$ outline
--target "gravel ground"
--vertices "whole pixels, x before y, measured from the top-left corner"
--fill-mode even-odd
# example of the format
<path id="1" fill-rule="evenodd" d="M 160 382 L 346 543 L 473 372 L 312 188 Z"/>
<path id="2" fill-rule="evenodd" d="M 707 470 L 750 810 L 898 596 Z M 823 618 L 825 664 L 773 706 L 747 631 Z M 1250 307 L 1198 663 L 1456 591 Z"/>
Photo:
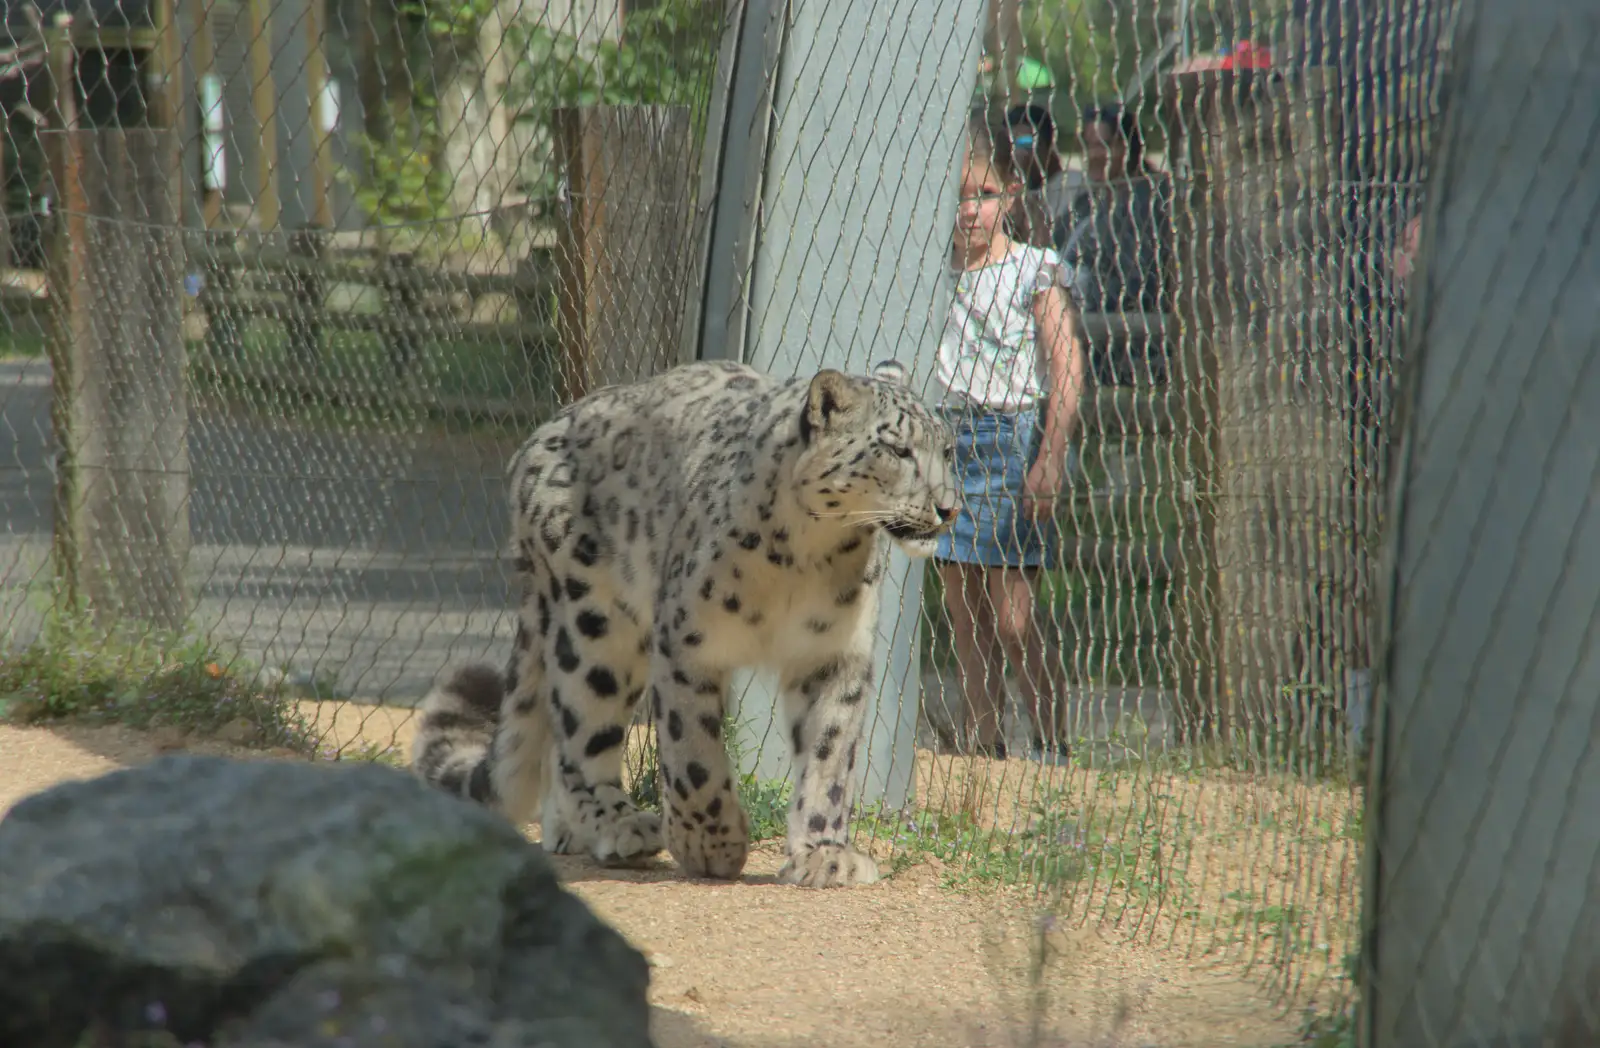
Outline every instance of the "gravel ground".
<path id="1" fill-rule="evenodd" d="M 569 885 L 652 959 L 656 1039 L 661 1048 L 928 1045 L 1008 1046 L 1030 1044 L 1116 1048 L 1146 1046 L 1272 1046 L 1292 1043 L 1298 1018 L 1267 996 L 1262 979 L 1241 977 L 1236 968 L 1199 965 L 1158 947 L 1129 942 L 1126 936 L 1069 923 L 1046 938 L 1052 954 L 1040 1040 L 1029 1042 L 1028 935 L 1033 920 L 1024 900 L 1009 892 L 953 890 L 942 885 L 936 864 L 912 865 L 875 885 L 850 891 L 806 892 L 773 883 L 782 858 L 775 847 L 762 846 L 739 883 L 716 884 L 681 881 L 669 863 L 641 871 L 604 870 L 577 859 L 557 858 L 558 869 Z M 177 748 L 242 755 L 214 741 L 143 734 L 115 727 L 0 728 L 0 813 L 27 794 L 64 780 L 89 777 Z M 344 736 L 358 728 L 382 745 L 409 742 L 408 712 L 349 706 L 312 711 Z"/>

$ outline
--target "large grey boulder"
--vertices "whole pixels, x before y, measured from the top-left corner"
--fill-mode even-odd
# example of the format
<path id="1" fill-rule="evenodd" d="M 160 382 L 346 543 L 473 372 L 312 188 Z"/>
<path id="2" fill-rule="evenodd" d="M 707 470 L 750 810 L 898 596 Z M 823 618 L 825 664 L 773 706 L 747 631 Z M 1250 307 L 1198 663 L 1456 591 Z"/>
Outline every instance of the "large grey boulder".
<path id="1" fill-rule="evenodd" d="M 133 1030 L 168 1031 L 178 1043 L 248 1046 L 548 1046 L 552 1048 L 648 1048 L 648 966 L 642 955 L 559 884 L 543 853 L 500 816 L 426 786 L 407 773 L 378 765 L 247 761 L 180 754 L 83 782 L 59 785 L 22 801 L 0 823 L 0 1044 L 10 1048 L 73 1048 L 91 1030 L 101 1043 L 119 1043 Z"/>

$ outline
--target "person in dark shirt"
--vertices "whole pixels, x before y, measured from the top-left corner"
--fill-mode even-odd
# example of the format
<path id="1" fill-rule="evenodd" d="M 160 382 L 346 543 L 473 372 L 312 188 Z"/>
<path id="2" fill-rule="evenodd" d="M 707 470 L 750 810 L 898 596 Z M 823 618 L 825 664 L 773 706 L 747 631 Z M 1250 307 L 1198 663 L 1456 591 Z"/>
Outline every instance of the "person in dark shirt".
<path id="1" fill-rule="evenodd" d="M 1033 247 L 1054 248 L 1054 230 L 1065 208 L 1069 204 L 1072 191 L 1056 145 L 1056 129 L 1050 113 L 1043 105 L 1032 104 L 1010 108 L 1006 114 L 1006 125 L 1011 137 L 1012 164 L 1023 181 L 1023 188 L 1007 217 L 1008 234 L 1016 241 Z"/>
<path id="2" fill-rule="evenodd" d="M 1086 312 L 1163 312 L 1166 308 L 1165 270 L 1171 247 L 1171 180 L 1145 160 L 1143 139 L 1133 113 L 1117 105 L 1088 106 L 1083 112 L 1080 133 L 1084 147 L 1086 185 L 1054 227 L 1053 245 L 1075 274 L 1075 288 Z"/>

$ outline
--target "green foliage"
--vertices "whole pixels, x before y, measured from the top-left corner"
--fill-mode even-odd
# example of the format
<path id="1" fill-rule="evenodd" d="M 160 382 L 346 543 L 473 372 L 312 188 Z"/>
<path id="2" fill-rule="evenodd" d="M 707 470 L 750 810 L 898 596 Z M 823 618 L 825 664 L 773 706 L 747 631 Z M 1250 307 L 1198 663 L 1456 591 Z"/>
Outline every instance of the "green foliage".
<path id="1" fill-rule="evenodd" d="M 1310 1012 L 1301 1024 L 1299 1045 L 1309 1048 L 1357 1048 L 1357 998 L 1355 992 L 1360 960 L 1358 953 L 1349 953 L 1344 959 L 1343 992 L 1338 995 L 1336 1006 L 1325 1012 Z"/>
<path id="2" fill-rule="evenodd" d="M 430 36 L 438 38 L 470 38 L 478 31 L 480 20 L 494 9 L 496 0 L 403 0 L 396 8 L 402 16 L 421 24 Z"/>
<path id="3" fill-rule="evenodd" d="M 739 801 L 749 820 L 751 842 L 782 838 L 786 833 L 788 809 L 792 795 L 792 785 L 786 780 L 761 780 L 753 773 L 737 774 L 735 786 Z M 641 808 L 660 811 L 662 802 L 659 780 L 659 763 L 656 743 L 653 737 L 642 749 L 639 768 L 631 777 L 630 798 Z M 730 763 L 736 769 L 743 763 L 743 752 L 738 722 L 730 713 L 724 717 L 723 732 Z"/>
<path id="4" fill-rule="evenodd" d="M 553 134 L 552 113 L 557 108 L 593 105 L 683 105 L 690 108 L 694 138 L 701 134 L 723 28 L 724 5 L 704 0 L 663 0 L 655 6 L 628 14 L 620 40 L 606 39 L 592 45 L 538 21 L 516 20 L 507 27 L 507 45 L 513 59 L 509 92 L 520 122 L 535 124 Z M 555 188 L 555 171 L 547 171 L 544 184 L 532 187 L 535 196 L 548 196 Z"/>
<path id="5" fill-rule="evenodd" d="M 69 720 L 122 724 L 141 729 L 171 727 L 207 735 L 241 720 L 254 744 L 311 752 L 315 741 L 282 683 L 267 684 L 248 661 L 221 651 L 204 638 L 158 630 L 134 635 L 96 626 L 84 616 L 66 610 L 51 610 L 39 637 L 27 646 L 0 651 L 0 720 L 23 723 Z"/>
<path id="6" fill-rule="evenodd" d="M 415 135 L 404 135 L 384 142 L 361 132 L 351 137 L 363 161 L 361 173 L 342 168 L 337 176 L 352 188 L 357 204 L 370 216 L 384 224 L 425 222 L 449 213 L 449 175 L 438 168 L 429 150 L 417 147 L 412 138 L 429 141 L 437 137 L 436 107 L 419 99 L 414 108 L 419 124 Z"/>
<path id="7" fill-rule="evenodd" d="M 575 37 L 537 22 L 514 22 L 508 28 L 508 42 L 516 59 L 512 82 L 526 100 L 523 118 L 544 121 L 552 107 L 603 104 L 658 104 L 703 107 L 714 75 L 722 28 L 723 6 L 703 0 L 665 0 L 654 7 L 628 14 L 621 40 L 606 39 L 591 47 Z"/>
<path id="8" fill-rule="evenodd" d="M 786 832 L 788 806 L 792 796 L 792 785 L 786 780 L 760 780 L 753 772 L 737 774 L 736 792 L 749 820 L 751 841 L 760 841 L 781 838 Z M 739 723 L 731 714 L 725 714 L 722 733 L 727 749 L 730 765 L 737 769 L 745 763 Z"/>
<path id="9" fill-rule="evenodd" d="M 1176 23 L 1177 5 L 1169 0 L 1147 4 L 1129 5 L 1110 0 L 1064 0 L 1058 3 L 1029 5 L 1023 20 L 1025 47 L 1048 66 L 1056 79 L 1057 89 L 1071 99 L 1071 106 L 1055 106 L 1055 116 L 1063 135 L 1075 128 L 1077 109 L 1090 102 L 1116 99 L 1136 75 L 1141 59 L 1159 49 L 1160 41 Z"/>
<path id="10" fill-rule="evenodd" d="M 1172 856 L 1188 851 L 1193 826 L 1180 825 L 1177 838 L 1164 839 L 1152 807 L 1133 814 L 1086 810 L 1063 792 L 1049 790 L 1033 801 L 1029 826 L 1013 833 L 983 827 L 971 811 L 898 813 L 881 805 L 868 806 L 857 819 L 856 834 L 890 839 L 894 847 L 896 870 L 931 859 L 943 864 L 945 887 L 960 889 L 982 886 L 1030 886 L 1039 890 L 1059 891 L 1091 877 L 1104 881 L 1126 897 L 1140 901 L 1189 901 L 1189 886 Z"/>
<path id="11" fill-rule="evenodd" d="M 435 98 L 419 95 L 411 100 L 406 116 L 410 127 L 397 118 L 390 123 L 404 131 L 386 140 L 360 132 L 350 136 L 363 162 L 356 168 L 339 168 L 335 177 L 351 187 L 357 204 L 371 220 L 386 228 L 391 249 L 416 253 L 426 258 L 439 258 L 448 251 L 471 253 L 481 246 L 482 230 L 477 224 L 457 221 L 451 192 L 455 174 L 440 164 L 438 143 L 442 142 Z"/>
<path id="12" fill-rule="evenodd" d="M 740 801 L 749 819 L 751 841 L 760 841 L 783 838 L 787 828 L 787 815 L 792 795 L 792 785 L 786 780 L 759 780 L 754 773 L 739 775 L 737 787 Z"/>
<path id="13" fill-rule="evenodd" d="M 629 795 L 634 804 L 640 809 L 658 811 L 662 810 L 658 751 L 653 731 L 649 739 L 639 752 L 639 766 L 631 773 Z"/>
<path id="14" fill-rule="evenodd" d="M 32 330 L 19 330 L 13 318 L 0 318 L 0 359 L 11 358 L 44 358 L 48 352 L 48 347 L 44 336 Z"/>
<path id="15" fill-rule="evenodd" d="M 722 34 L 724 5 L 714 0 L 663 0 L 655 5 L 626 15 L 621 38 L 590 42 L 551 26 L 543 4 L 520 9 L 507 18 L 502 46 L 509 66 L 506 102 L 519 123 L 536 125 L 551 135 L 553 109 L 593 105 L 685 105 L 691 109 L 694 136 L 700 136 Z M 449 223 L 453 172 L 440 168 L 438 143 L 442 140 L 434 101 L 418 90 L 407 114 L 395 113 L 396 135 L 382 142 L 365 135 L 353 136 L 364 163 L 357 170 L 340 172 L 366 213 L 405 239 L 405 226 Z M 474 48 L 483 18 L 495 9 L 496 0 L 407 0 L 398 10 L 414 32 L 420 31 L 430 42 L 422 50 L 435 57 L 441 49 L 459 56 Z M 558 179 L 552 165 L 546 163 L 529 190 L 537 199 L 552 196 Z"/>
<path id="16" fill-rule="evenodd" d="M 452 429 L 519 436 L 530 423 L 523 414 L 499 421 L 485 409 L 497 403 L 513 403 L 540 419 L 556 410 L 557 381 L 552 347 L 543 342 L 522 344 L 488 335 L 475 338 L 419 338 L 409 364 L 399 377 L 386 341 L 376 332 L 330 330 L 325 334 L 319 367 L 330 380 L 277 386 L 259 376 L 299 376 L 305 372 L 279 320 L 265 317 L 243 325 L 238 355 L 219 357 L 201 342 L 189 344 L 189 380 L 195 390 L 226 398 L 238 407 L 268 417 L 291 417 L 342 430 L 377 432 L 411 431 L 424 422 Z M 374 308 L 349 310 L 348 314 L 371 314 Z"/>
<path id="17" fill-rule="evenodd" d="M 1140 74 L 1141 64 L 1179 31 L 1180 11 L 1189 8 L 1188 35 L 1191 54 L 1208 54 L 1243 39 L 1266 41 L 1280 39 L 1289 8 L 1288 0 L 1253 0 L 1245 5 L 1228 0 L 1146 0 L 1132 5 L 1118 0 L 1053 0 L 1024 5 L 1023 30 L 1026 53 L 1047 65 L 1056 81 L 1053 97 L 1048 100 L 1064 150 L 1073 151 L 1079 111 L 1087 104 L 1117 101 Z M 1147 83 L 1139 106 L 1142 132 L 1150 148 L 1160 148 L 1166 137 L 1158 107 L 1163 91 L 1158 83 Z M 1175 55 L 1165 63 L 1169 69 Z"/>

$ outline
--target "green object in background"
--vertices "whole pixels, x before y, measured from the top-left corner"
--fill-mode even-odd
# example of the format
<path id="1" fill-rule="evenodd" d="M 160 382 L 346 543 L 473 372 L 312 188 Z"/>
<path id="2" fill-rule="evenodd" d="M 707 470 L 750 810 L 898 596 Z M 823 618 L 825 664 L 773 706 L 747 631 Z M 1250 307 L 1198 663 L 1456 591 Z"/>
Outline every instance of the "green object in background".
<path id="1" fill-rule="evenodd" d="M 1017 75 L 1017 87 L 1026 90 L 1036 90 L 1054 86 L 1054 79 L 1049 69 L 1042 63 L 1030 57 L 1024 57 L 1019 64 Z"/>

